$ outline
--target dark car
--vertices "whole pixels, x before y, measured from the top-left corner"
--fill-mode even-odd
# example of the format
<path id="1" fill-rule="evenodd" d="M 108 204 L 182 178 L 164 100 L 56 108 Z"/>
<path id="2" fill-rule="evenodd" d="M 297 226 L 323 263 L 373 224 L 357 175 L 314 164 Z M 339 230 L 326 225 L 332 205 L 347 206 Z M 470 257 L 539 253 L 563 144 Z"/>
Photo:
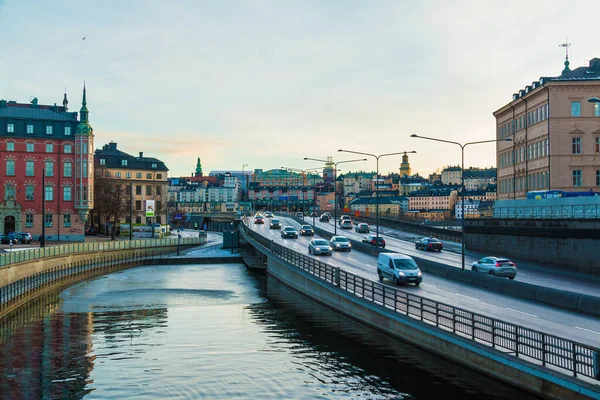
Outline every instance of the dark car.
<path id="1" fill-rule="evenodd" d="M 415 247 L 417 250 L 421 249 L 426 251 L 431 250 L 442 251 L 443 247 L 443 246 L 442 242 L 435 238 L 428 237 L 424 237 L 415 242 Z"/>
<path id="2" fill-rule="evenodd" d="M 384 239 L 382 237 L 378 237 L 373 235 L 369 235 L 362 240 L 363 243 L 367 243 L 375 246 L 385 248 L 386 244 Z"/>
<path id="3" fill-rule="evenodd" d="M 355 228 L 355 232 L 360 233 L 370 233 L 370 229 L 368 224 L 364 223 L 358 223 Z"/>
<path id="4" fill-rule="evenodd" d="M 270 223 L 270 229 L 281 229 L 281 223 L 279 219 L 277 219 L 273 218 Z"/>
<path id="5" fill-rule="evenodd" d="M 97 232 L 95 228 L 93 227 L 88 227 L 85 231 L 85 235 L 97 235 Z"/>
<path id="6" fill-rule="evenodd" d="M 18 239 L 13 235 L 8 235 L 2 235 L 0 236 L 0 240 L 1 244 L 16 244 L 18 243 Z"/>
<path id="7" fill-rule="evenodd" d="M 311 225 L 302 225 L 300 231 L 300 235 L 305 236 L 314 236 L 314 231 Z"/>
<path id="8" fill-rule="evenodd" d="M 319 219 L 320 222 L 328 222 L 330 221 L 330 217 L 328 215 L 324 214 L 320 216 Z"/>
<path id="9" fill-rule="evenodd" d="M 284 238 L 298 238 L 298 232 L 294 227 L 290 226 L 285 226 L 281 231 L 281 236 Z"/>

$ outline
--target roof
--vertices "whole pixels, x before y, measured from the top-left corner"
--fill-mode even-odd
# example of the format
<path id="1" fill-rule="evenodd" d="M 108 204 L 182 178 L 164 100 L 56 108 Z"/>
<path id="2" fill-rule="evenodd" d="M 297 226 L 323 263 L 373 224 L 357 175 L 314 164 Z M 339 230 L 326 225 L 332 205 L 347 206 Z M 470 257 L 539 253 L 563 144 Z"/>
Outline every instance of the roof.
<path id="1" fill-rule="evenodd" d="M 442 170 L 442 174 L 444 172 L 457 171 L 461 171 L 461 168 L 458 166 L 449 166 L 451 167 L 447 167 Z"/>
<path id="2" fill-rule="evenodd" d="M 379 204 L 399 204 L 403 202 L 407 202 L 408 198 L 405 196 L 389 196 L 385 197 L 379 197 Z M 376 205 L 377 203 L 377 197 L 357 197 L 349 202 L 350 205 L 371 205 L 369 204 Z"/>
<path id="3" fill-rule="evenodd" d="M 497 174 L 497 170 L 495 168 L 491 168 L 489 169 L 473 169 L 465 170 L 464 173 L 464 178 L 466 179 L 481 178 L 496 178 Z"/>
<path id="4" fill-rule="evenodd" d="M 409 197 L 422 197 L 445 196 L 449 196 L 455 189 L 447 187 L 442 187 L 438 188 L 431 188 L 426 190 L 418 191 L 414 191 L 410 193 Z"/>
<path id="5" fill-rule="evenodd" d="M 39 106 L 34 108 L 30 104 L 30 107 L 21 107 L 23 104 L 13 103 L 7 103 L 5 108 L 0 107 L 0 117 L 9 118 L 33 120 L 43 120 L 66 121 L 77 121 L 77 112 L 64 112 L 64 107 L 56 107 L 56 112 L 52 106 Z M 18 104 L 20 106 L 15 106 L 14 104 Z"/>
<path id="6" fill-rule="evenodd" d="M 154 171 L 168 171 L 168 169 L 164 163 L 164 162 L 152 157 L 143 157 L 143 153 L 141 151 L 138 158 L 117 149 L 117 143 L 112 142 L 95 151 L 95 164 L 100 165 L 99 160 L 104 158 L 105 162 L 102 165 L 108 168 L 130 169 Z M 122 160 L 127 160 L 127 165 L 122 165 Z M 156 167 L 152 166 L 156 163 Z"/>

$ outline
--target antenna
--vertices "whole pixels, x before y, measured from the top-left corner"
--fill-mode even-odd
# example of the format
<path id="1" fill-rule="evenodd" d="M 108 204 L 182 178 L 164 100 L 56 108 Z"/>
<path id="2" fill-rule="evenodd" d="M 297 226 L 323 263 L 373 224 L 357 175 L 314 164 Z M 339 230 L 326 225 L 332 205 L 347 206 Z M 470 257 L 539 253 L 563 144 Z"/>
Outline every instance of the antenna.
<path id="1" fill-rule="evenodd" d="M 568 59 L 568 50 L 570 46 L 571 48 L 571 43 L 568 42 L 568 38 L 567 36 L 565 43 L 559 44 L 559 47 L 564 47 L 565 49 L 565 57 L 567 61 Z"/>

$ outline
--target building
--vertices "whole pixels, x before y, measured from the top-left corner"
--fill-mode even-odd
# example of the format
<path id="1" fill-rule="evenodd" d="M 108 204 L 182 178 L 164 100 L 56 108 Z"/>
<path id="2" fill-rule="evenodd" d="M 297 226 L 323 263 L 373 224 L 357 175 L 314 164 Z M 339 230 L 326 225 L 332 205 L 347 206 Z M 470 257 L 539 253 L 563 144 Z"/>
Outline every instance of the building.
<path id="1" fill-rule="evenodd" d="M 403 177 L 399 179 L 399 191 L 400 195 L 404 196 L 408 196 L 411 192 L 427 190 L 431 185 L 427 179 L 420 176 L 417 174 L 413 176 Z"/>
<path id="2" fill-rule="evenodd" d="M 462 169 L 458 166 L 450 166 L 443 169 L 441 173 L 441 180 L 444 185 L 461 185 L 461 173 Z"/>
<path id="3" fill-rule="evenodd" d="M 240 199 L 246 199 L 248 196 L 249 185 L 252 179 L 253 171 L 237 170 L 212 170 L 209 174 L 210 177 L 216 177 L 219 182 L 223 181 L 223 185 L 225 184 L 224 180 L 225 180 L 227 176 L 233 177 L 237 179 L 239 184 L 240 192 Z"/>
<path id="4" fill-rule="evenodd" d="M 411 175 L 411 169 L 407 153 L 405 152 L 402 157 L 402 160 L 400 168 L 400 177 L 410 177 Z"/>
<path id="5" fill-rule="evenodd" d="M 480 213 L 479 208 L 482 201 L 481 200 L 465 199 L 464 205 L 465 213 L 465 218 L 480 218 Z M 461 200 L 458 200 L 455 206 L 455 219 L 462 219 L 463 209 Z"/>
<path id="6" fill-rule="evenodd" d="M 491 185 L 496 185 L 497 172 L 496 168 L 487 168 L 485 169 L 475 168 L 471 168 L 464 170 L 464 178 L 465 190 L 478 190 L 485 189 Z"/>
<path id="7" fill-rule="evenodd" d="M 3 138 L 0 164 L 5 168 L 0 177 L 0 186 L 4 191 L 0 211 L 0 232 L 29 231 L 36 240 L 42 233 L 42 222 L 45 226 L 46 240 L 83 241 L 85 221 L 94 204 L 93 198 L 94 170 L 93 158 L 94 134 L 90 124 L 86 98 L 86 88 L 84 87 L 80 114 L 68 111 L 68 100 L 65 92 L 62 106 L 39 104 L 36 97 L 29 104 L 12 101 L 0 100 L 0 134 Z"/>
<path id="8" fill-rule="evenodd" d="M 555 77 L 542 77 L 512 95 L 512 100 L 494 112 L 497 128 L 497 140 L 512 138 L 512 141 L 501 141 L 497 142 L 498 190 L 498 199 L 512 199 L 525 198 L 528 191 L 539 190 L 589 190 L 600 186 L 600 58 L 591 59 L 589 65 L 570 70 L 568 57 L 562 73 Z"/>
<path id="9" fill-rule="evenodd" d="M 388 197 L 380 197 L 378 203 L 380 216 L 397 216 L 408 211 L 408 207 L 409 199 L 404 196 L 390 196 Z M 374 215 L 377 208 L 377 198 L 373 197 L 361 197 L 353 199 L 349 203 L 349 208 L 351 213 L 358 212 L 368 215 Z"/>
<path id="10" fill-rule="evenodd" d="M 436 188 L 431 188 L 426 190 L 411 192 L 409 198 L 409 211 L 445 210 L 453 210 L 457 200 L 457 190 L 453 188 L 441 187 Z"/>
<path id="11" fill-rule="evenodd" d="M 117 143 L 111 142 L 96 150 L 94 156 L 94 162 L 97 175 L 103 173 L 107 176 L 122 181 L 124 185 L 132 185 L 133 195 L 131 201 L 132 208 L 133 224 L 138 224 L 146 225 L 152 223 L 163 224 L 167 221 L 166 210 L 166 205 L 168 185 L 168 169 L 162 161 L 152 157 L 145 157 L 142 151 L 137 157 L 124 152 L 117 148 Z M 93 224 L 100 226 L 108 221 L 101 220 L 102 212 L 94 212 Z M 154 216 L 147 216 L 146 207 L 149 200 L 154 202 Z M 121 223 L 130 224 L 129 213 L 119 218 Z M 97 205 L 99 209 L 102 205 Z"/>
<path id="12" fill-rule="evenodd" d="M 435 172 L 429 175 L 428 179 L 429 183 L 433 184 L 435 182 L 440 181 L 441 183 L 441 174 L 436 171 L 437 172 Z"/>
<path id="13" fill-rule="evenodd" d="M 364 190 L 368 190 L 373 189 L 373 181 L 376 174 L 375 172 L 350 172 L 343 175 L 343 195 L 346 196 L 358 193 Z"/>

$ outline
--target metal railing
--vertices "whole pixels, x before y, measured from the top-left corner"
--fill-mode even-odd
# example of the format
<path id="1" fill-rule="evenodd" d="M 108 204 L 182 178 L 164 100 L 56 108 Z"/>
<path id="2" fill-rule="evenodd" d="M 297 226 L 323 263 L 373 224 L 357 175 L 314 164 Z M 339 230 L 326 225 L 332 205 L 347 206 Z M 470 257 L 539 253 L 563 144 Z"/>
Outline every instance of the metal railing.
<path id="1" fill-rule="evenodd" d="M 62 245 L 28 250 L 10 252 L 0 255 L 0 267 L 12 264 L 50 257 L 92 252 L 120 250 L 172 246 L 177 246 L 177 238 L 176 238 L 158 239 L 149 239 L 114 241 Z M 206 236 L 202 237 L 180 238 L 180 245 L 187 245 L 202 244 L 206 243 Z"/>
<path id="2" fill-rule="evenodd" d="M 580 375 L 600 380 L 600 349 L 559 337 L 489 317 L 420 296 L 374 281 L 364 278 L 292 250 L 274 242 L 241 224 L 240 228 L 245 238 L 255 242 L 266 251 L 315 276 L 337 287 L 365 300 L 431 325 L 433 325 L 475 342 L 485 344 L 511 355 L 541 362 L 542 366 L 554 366 L 570 372 L 576 377 Z"/>

